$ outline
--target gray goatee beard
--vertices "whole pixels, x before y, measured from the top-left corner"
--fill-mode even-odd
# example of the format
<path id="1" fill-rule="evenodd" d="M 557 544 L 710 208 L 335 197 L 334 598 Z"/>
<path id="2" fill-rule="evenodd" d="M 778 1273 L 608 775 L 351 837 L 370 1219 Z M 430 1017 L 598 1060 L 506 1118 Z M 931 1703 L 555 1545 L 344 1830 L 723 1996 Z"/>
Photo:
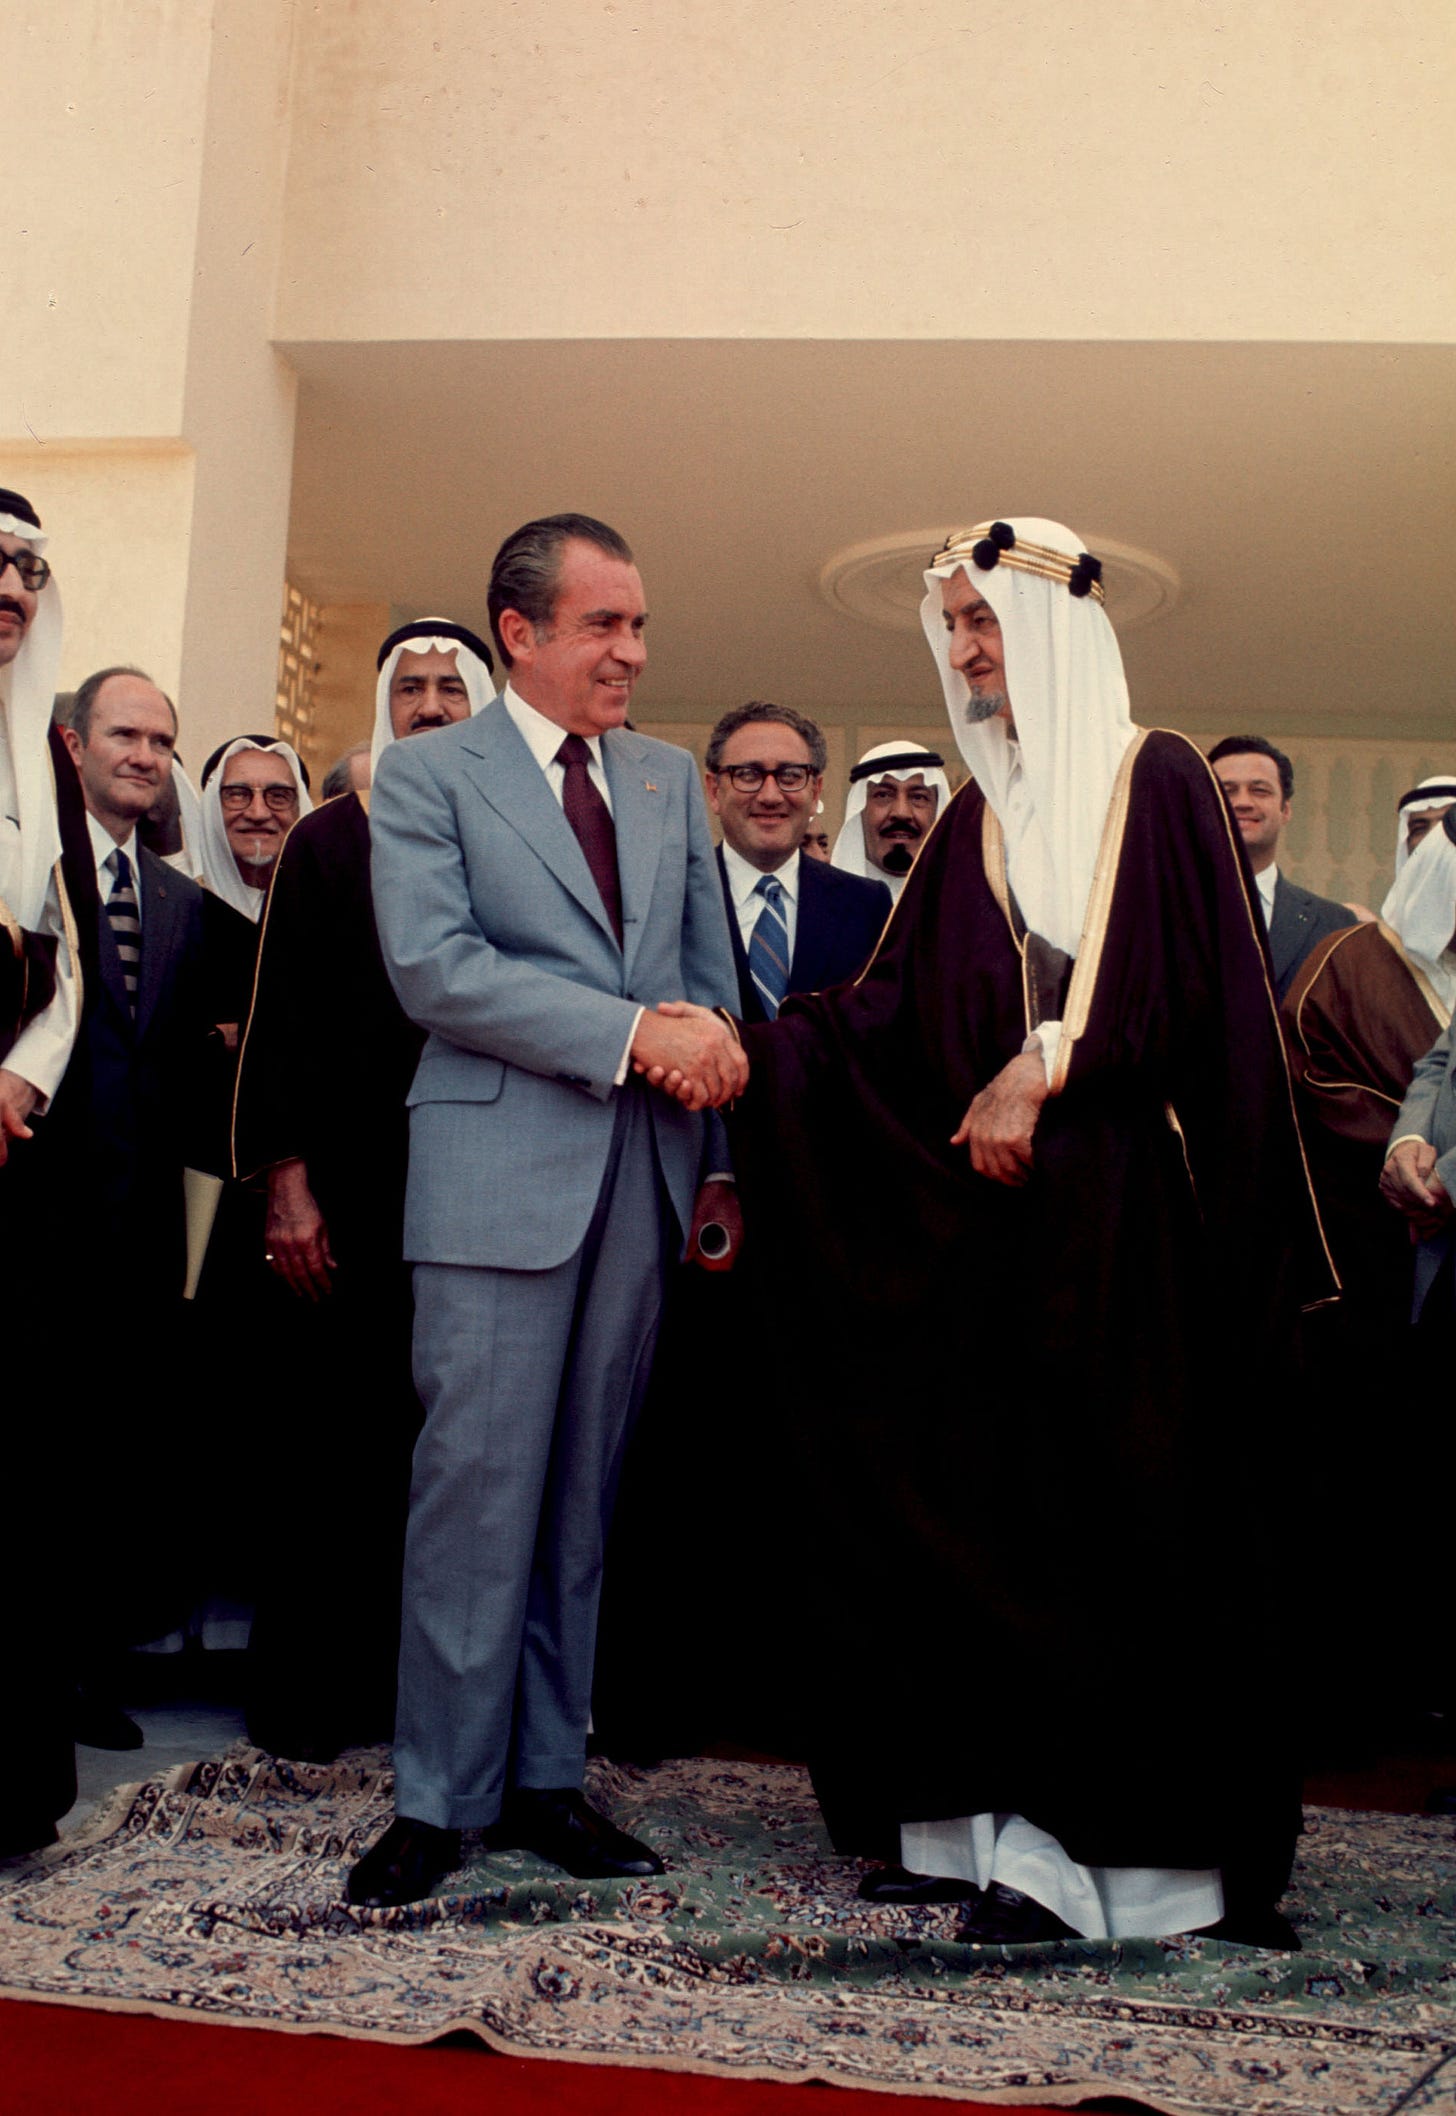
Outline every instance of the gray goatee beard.
<path id="1" fill-rule="evenodd" d="M 963 713 L 968 724 L 977 725 L 994 717 L 1009 704 L 1007 693 L 982 690 L 970 690 Z"/>

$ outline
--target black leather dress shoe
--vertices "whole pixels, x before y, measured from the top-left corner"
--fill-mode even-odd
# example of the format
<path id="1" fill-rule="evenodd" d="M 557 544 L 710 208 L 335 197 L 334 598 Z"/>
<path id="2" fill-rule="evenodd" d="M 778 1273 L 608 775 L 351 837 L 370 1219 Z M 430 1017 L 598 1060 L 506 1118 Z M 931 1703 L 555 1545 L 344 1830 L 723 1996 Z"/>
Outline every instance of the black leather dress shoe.
<path id="1" fill-rule="evenodd" d="M 359 1859 L 348 1876 L 347 1897 L 351 1903 L 367 1907 L 391 1907 L 420 1900 L 431 1894 L 437 1883 L 460 1864 L 460 1832 L 399 1816 L 392 1822 L 374 1846 Z"/>
<path id="2" fill-rule="evenodd" d="M 1076 1936 L 1072 1929 L 1029 1895 L 999 1883 L 992 1883 L 982 1894 L 956 1935 L 957 1940 L 974 1944 L 1020 1945 Z"/>
<path id="3" fill-rule="evenodd" d="M 954 1902 L 970 1904 L 982 1894 L 976 1883 L 946 1877 L 917 1874 L 900 1865 L 888 1865 L 873 1870 L 863 1876 L 857 1888 L 858 1898 L 871 1903 L 925 1905 Z"/>
<path id="4" fill-rule="evenodd" d="M 529 1850 L 578 1878 L 641 1878 L 663 1873 L 663 1861 L 645 1844 L 627 1835 L 587 1802 L 580 1789 L 518 1789 L 509 1796 L 500 1821 L 488 1833 L 488 1841 L 497 1847 Z"/>

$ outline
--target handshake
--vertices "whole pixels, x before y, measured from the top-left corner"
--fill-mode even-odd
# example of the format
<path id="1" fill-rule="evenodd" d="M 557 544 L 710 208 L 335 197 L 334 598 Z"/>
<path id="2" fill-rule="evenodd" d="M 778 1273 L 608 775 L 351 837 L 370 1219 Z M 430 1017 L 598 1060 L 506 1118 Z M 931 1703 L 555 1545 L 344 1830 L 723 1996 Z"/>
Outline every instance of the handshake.
<path id="1" fill-rule="evenodd" d="M 666 1002 L 643 1012 L 630 1050 L 633 1070 L 693 1111 L 720 1106 L 742 1092 L 748 1080 L 748 1060 L 739 1042 L 722 1017 L 701 1006 L 684 1001 Z"/>

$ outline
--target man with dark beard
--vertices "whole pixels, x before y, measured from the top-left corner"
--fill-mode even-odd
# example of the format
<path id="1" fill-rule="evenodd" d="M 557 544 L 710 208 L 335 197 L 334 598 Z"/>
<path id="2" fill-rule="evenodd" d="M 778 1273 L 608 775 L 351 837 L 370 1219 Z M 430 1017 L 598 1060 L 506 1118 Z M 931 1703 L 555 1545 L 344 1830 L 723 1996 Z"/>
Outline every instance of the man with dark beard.
<path id="1" fill-rule="evenodd" d="M 842 871 L 884 881 L 896 899 L 923 841 L 951 795 L 941 756 L 914 743 L 897 741 L 872 746 L 852 769 L 845 821 L 834 846 L 831 863 Z"/>

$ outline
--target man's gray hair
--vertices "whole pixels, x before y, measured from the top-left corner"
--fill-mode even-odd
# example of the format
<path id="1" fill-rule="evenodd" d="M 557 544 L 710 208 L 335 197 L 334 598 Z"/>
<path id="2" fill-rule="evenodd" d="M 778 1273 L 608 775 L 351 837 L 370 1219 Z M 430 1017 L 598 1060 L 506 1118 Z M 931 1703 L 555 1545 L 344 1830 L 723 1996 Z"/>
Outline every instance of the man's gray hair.
<path id="1" fill-rule="evenodd" d="M 811 767 L 816 776 L 823 775 L 827 765 L 827 747 L 824 734 L 818 724 L 795 709 L 767 701 L 755 700 L 730 710 L 719 719 L 710 735 L 705 755 L 706 770 L 715 774 L 720 771 L 723 750 L 729 738 L 741 727 L 760 722 L 778 723 L 786 726 L 802 738 L 809 750 Z"/>
<path id="2" fill-rule="evenodd" d="M 559 588 L 561 548 L 566 542 L 575 540 L 593 544 L 608 556 L 627 564 L 633 563 L 633 552 L 619 533 L 592 517 L 573 513 L 565 513 L 530 521 L 507 538 L 496 555 L 489 582 L 487 604 L 491 631 L 506 669 L 513 664 L 501 636 L 499 621 L 504 610 L 515 609 L 541 633 L 550 629 Z"/>
<path id="3" fill-rule="evenodd" d="M 97 697 L 104 684 L 114 677 L 127 676 L 138 679 L 160 689 L 147 672 L 133 665 L 115 665 L 100 670 L 88 676 L 77 689 L 62 723 L 75 730 L 83 748 L 88 747 L 91 721 Z M 178 728 L 178 718 L 175 704 L 166 694 L 162 694 L 171 714 L 174 734 Z"/>
<path id="4" fill-rule="evenodd" d="M 372 746 L 371 740 L 363 740 L 346 749 L 329 767 L 322 780 L 321 799 L 325 802 L 353 791 L 352 770 L 353 760 L 360 756 L 370 757 Z"/>

